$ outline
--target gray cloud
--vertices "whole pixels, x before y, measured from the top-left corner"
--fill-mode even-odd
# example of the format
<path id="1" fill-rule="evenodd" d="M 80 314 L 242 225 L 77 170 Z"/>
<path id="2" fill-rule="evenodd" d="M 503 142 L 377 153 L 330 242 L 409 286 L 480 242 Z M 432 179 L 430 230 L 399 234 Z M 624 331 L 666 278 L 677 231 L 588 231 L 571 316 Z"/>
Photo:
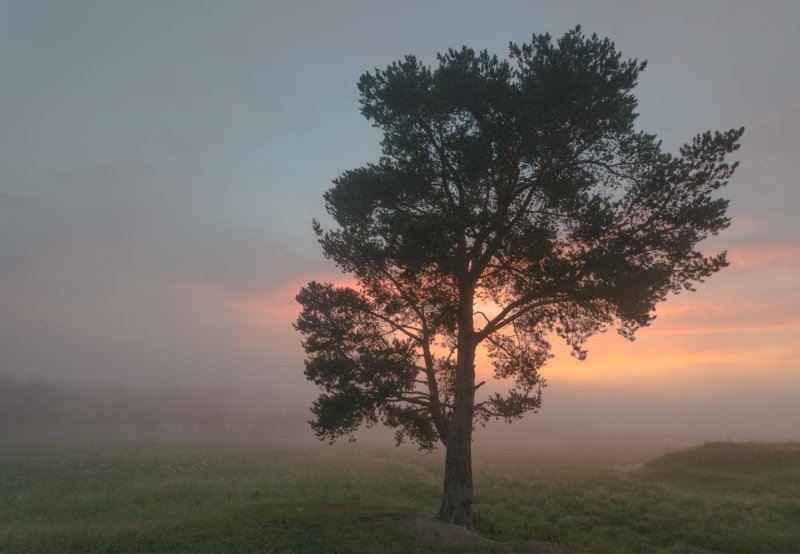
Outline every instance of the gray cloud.
<path id="1" fill-rule="evenodd" d="M 616 40 L 623 54 L 650 60 L 638 90 L 642 128 L 658 133 L 673 148 L 708 128 L 748 127 L 741 153 L 742 168 L 724 195 L 731 198 L 732 228 L 709 244 L 709 249 L 771 252 L 798 241 L 800 109 L 797 103 L 800 4 L 795 2 L 613 3 L 508 2 L 499 6 L 478 2 L 351 4 L 284 2 L 221 4 L 213 2 L 7 2 L 0 3 L 0 122 L 0 372 L 26 377 L 130 383 L 258 384 L 282 390 L 285 401 L 314 394 L 301 376 L 302 352 L 291 325 L 294 290 L 305 280 L 341 277 L 321 255 L 309 225 L 312 218 L 323 218 L 322 193 L 339 173 L 377 158 L 379 135 L 359 116 L 355 81 L 360 73 L 414 52 L 430 64 L 436 52 L 463 43 L 504 54 L 509 40 L 526 41 L 532 32 L 561 33 L 576 23 Z M 797 267 L 768 259 L 759 266 L 734 267 L 708 283 L 710 300 L 725 303 L 730 295 L 750 310 L 776 299 L 763 291 L 791 296 Z M 591 404 L 586 393 L 549 392 L 547 410 Z M 751 384 L 739 382 L 708 400 L 716 405 L 739 400 Z M 764 383 L 770 394 L 780 395 L 785 382 Z M 694 323 L 713 327 L 713 314 L 702 313 Z M 648 402 L 629 399 L 636 410 Z"/>

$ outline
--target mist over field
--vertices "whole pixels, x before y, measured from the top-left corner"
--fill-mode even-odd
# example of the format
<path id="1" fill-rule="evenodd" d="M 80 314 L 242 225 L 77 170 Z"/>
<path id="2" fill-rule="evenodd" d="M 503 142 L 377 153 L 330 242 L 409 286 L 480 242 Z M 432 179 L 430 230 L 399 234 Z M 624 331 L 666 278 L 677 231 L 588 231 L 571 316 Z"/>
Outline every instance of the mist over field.
<path id="1" fill-rule="evenodd" d="M 19 380 L 8 377 L 0 377 L 0 440 L 6 444 L 66 443 L 102 440 L 152 440 L 156 441 L 197 440 L 254 440 L 272 445 L 317 444 L 324 449 L 327 445 L 318 441 L 308 423 L 311 416 L 309 409 L 315 390 L 308 390 L 308 397 L 286 400 L 267 388 L 130 386 L 65 384 L 60 382 Z M 779 441 L 796 440 L 796 404 L 792 389 L 782 398 L 757 399 L 743 395 L 737 398 L 724 389 L 711 396 L 708 391 L 687 391 L 682 395 L 655 395 L 634 391 L 619 391 L 573 384 L 548 387 L 542 411 L 511 424 L 493 421 L 476 432 L 475 447 L 477 453 L 520 451 L 581 460 L 594 453 L 622 462 L 638 461 L 669 450 L 711 440 L 744 440 Z M 380 426 L 357 432 L 355 447 L 392 449 L 395 442 L 391 431 Z M 748 405 L 748 412 L 743 414 L 742 405 Z"/>
<path id="2" fill-rule="evenodd" d="M 575 1 L 205 1 L 0 0 L 0 552 L 529 552 L 567 554 L 800 552 L 800 61 L 800 3 L 795 0 Z"/>

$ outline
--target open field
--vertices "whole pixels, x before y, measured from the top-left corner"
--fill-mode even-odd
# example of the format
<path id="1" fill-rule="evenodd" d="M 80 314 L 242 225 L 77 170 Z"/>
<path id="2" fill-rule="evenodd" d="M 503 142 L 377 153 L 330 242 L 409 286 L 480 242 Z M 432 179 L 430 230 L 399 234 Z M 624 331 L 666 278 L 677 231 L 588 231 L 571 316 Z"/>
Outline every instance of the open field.
<path id="1" fill-rule="evenodd" d="M 46 446 L 3 446 L 0 450 L 0 552 L 448 552 L 655 552 L 686 553 L 717 552 L 800 552 L 800 443 L 713 443 L 663 456 L 642 466 L 624 468 L 606 463 L 570 465 L 511 456 L 478 454 L 475 465 L 476 490 L 475 521 L 484 538 L 431 522 L 439 501 L 441 458 L 405 450 L 379 450 L 366 447 L 266 446 L 253 443 L 184 443 L 176 444 L 106 444 Z M 560 544 L 553 548 L 533 540 Z"/>

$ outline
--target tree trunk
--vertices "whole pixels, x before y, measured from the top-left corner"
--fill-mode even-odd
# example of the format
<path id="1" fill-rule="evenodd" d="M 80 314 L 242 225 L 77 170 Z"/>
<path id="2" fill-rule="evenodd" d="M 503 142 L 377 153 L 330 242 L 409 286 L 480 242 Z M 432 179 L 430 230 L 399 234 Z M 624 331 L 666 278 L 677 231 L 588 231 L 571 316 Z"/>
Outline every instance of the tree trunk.
<path id="1" fill-rule="evenodd" d="M 472 416 L 471 401 L 469 410 L 460 409 L 456 401 L 447 439 L 444 485 L 441 507 L 438 515 L 439 519 L 446 522 L 465 526 L 471 529 L 471 508 L 473 496 L 473 483 L 471 455 Z"/>
<path id="2" fill-rule="evenodd" d="M 471 454 L 475 388 L 475 350 L 473 326 L 472 290 L 462 291 L 459 319 L 458 349 L 453 402 L 453 409 L 446 441 L 446 455 L 444 485 L 442 502 L 438 517 L 442 521 L 465 526 L 471 529 L 471 509 L 473 497 L 473 483 Z"/>

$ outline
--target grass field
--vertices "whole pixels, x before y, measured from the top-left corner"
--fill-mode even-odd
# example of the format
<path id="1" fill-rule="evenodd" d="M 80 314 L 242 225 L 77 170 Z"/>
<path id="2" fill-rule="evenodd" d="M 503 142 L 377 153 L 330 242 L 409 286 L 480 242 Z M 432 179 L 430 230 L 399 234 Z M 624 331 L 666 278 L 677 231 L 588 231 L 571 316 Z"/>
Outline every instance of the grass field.
<path id="1" fill-rule="evenodd" d="M 476 456 L 475 523 L 483 538 L 431 521 L 439 503 L 441 458 L 404 450 L 373 450 L 368 448 L 284 447 L 239 443 L 108 444 L 75 446 L 3 446 L 0 450 L 0 552 L 502 552 L 571 551 L 597 553 L 655 552 L 800 553 L 800 444 L 712 443 L 688 450 L 672 453 L 635 468 L 622 469 L 601 464 L 566 467 L 514 457 Z M 562 545 L 553 549 L 534 541 L 545 541 Z"/>

